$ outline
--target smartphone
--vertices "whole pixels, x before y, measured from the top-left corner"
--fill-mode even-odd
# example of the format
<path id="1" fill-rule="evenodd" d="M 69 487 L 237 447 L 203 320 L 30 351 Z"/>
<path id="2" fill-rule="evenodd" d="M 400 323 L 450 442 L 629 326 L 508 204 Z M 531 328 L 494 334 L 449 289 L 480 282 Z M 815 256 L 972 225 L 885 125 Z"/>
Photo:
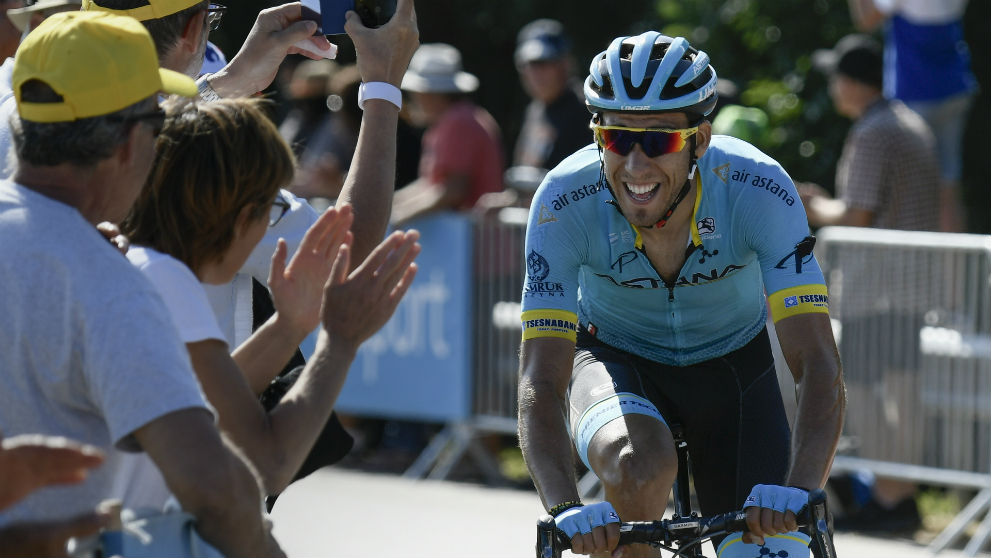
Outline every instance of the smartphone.
<path id="1" fill-rule="evenodd" d="M 345 13 L 353 9 L 359 16 L 363 24 L 367 27 L 374 28 L 379 27 L 388 22 L 395 12 L 396 8 L 396 0 L 301 0 L 303 7 L 303 18 L 318 22 L 318 32 L 325 35 L 344 35 Z"/>

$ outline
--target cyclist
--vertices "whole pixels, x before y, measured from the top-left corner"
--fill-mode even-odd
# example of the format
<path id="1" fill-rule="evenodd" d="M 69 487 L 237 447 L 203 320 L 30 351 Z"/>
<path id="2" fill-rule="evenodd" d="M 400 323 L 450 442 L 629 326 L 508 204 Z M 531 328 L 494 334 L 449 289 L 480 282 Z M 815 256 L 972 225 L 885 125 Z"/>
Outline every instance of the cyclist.
<path id="1" fill-rule="evenodd" d="M 580 555 L 615 550 L 619 520 L 656 520 L 663 515 L 678 464 L 669 424 L 681 423 L 688 443 L 695 485 L 703 515 L 747 507 L 750 532 L 726 538 L 717 552 L 724 557 L 743 551 L 756 555 L 801 556 L 808 538 L 795 532 L 795 514 L 807 500 L 807 492 L 824 484 L 842 426 L 844 393 L 839 361 L 830 326 L 824 280 L 812 250 L 806 216 L 793 183 L 779 164 L 743 140 L 713 135 L 706 117 L 716 102 L 717 77 L 706 54 L 691 47 L 685 39 L 652 32 L 616 39 L 593 60 L 583 88 L 596 142 L 571 155 L 546 176 L 531 206 L 526 239 L 527 273 L 523 289 L 519 435 L 525 459 L 544 504 Z M 790 436 L 765 325 L 769 306 L 782 349 L 798 385 L 798 412 L 790 451 Z M 607 501 L 586 506 L 579 501 L 575 480 L 575 455 L 602 480 Z M 616 552 L 625 556 L 658 556 L 656 549 L 631 545 Z"/>

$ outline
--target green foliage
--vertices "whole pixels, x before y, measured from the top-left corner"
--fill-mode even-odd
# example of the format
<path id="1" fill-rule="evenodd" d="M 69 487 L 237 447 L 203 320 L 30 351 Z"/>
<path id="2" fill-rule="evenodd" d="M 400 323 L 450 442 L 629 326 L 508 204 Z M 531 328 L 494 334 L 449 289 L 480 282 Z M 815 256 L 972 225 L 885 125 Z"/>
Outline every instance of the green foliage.
<path id="1" fill-rule="evenodd" d="M 763 109 L 768 115 L 771 128 L 766 144 L 761 147 L 782 163 L 795 180 L 815 182 L 832 189 L 835 165 L 849 122 L 835 113 L 827 91 L 827 79 L 812 68 L 811 55 L 817 48 L 830 48 L 843 35 L 853 31 L 846 4 L 826 0 L 767 2 L 755 0 L 657 0 L 656 7 L 660 30 L 666 34 L 686 36 L 695 47 L 707 52 L 719 76 L 734 82 L 740 88 L 737 103 Z"/>

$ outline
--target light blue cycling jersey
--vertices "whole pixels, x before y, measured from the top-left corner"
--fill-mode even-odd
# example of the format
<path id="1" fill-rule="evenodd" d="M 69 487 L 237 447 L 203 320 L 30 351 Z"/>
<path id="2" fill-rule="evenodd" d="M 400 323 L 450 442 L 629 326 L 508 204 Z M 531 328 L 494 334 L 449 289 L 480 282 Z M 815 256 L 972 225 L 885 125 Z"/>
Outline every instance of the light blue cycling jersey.
<path id="1" fill-rule="evenodd" d="M 721 356 L 745 345 L 764 327 L 769 305 L 774 321 L 803 312 L 827 312 L 828 300 L 823 275 L 811 252 L 813 243 L 802 203 L 791 179 L 778 163 L 746 142 L 731 137 L 715 135 L 698 165 L 690 244 L 679 278 L 667 285 L 643 253 L 640 234 L 620 213 L 600 176 L 600 156 L 594 144 L 571 155 L 546 176 L 531 205 L 526 237 L 527 270 L 522 299 L 523 338 L 560 337 L 575 340 L 577 327 L 587 328 L 608 345 L 666 365 L 686 366 Z"/>

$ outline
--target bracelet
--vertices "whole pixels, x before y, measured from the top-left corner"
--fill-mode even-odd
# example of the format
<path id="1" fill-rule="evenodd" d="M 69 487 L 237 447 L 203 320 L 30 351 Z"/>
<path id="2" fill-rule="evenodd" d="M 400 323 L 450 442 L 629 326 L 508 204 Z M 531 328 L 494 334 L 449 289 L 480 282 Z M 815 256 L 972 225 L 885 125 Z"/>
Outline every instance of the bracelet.
<path id="1" fill-rule="evenodd" d="M 218 101 L 222 97 L 214 90 L 209 81 L 209 78 L 214 74 L 206 74 L 197 79 L 198 95 L 199 100 L 206 102 Z"/>
<path id="2" fill-rule="evenodd" d="M 385 82 L 369 82 L 360 84 L 359 91 L 358 104 L 360 109 L 364 110 L 365 101 L 371 99 L 380 99 L 385 100 L 395 105 L 398 109 L 402 109 L 402 95 L 400 89 L 393 85 Z"/>
<path id="3" fill-rule="evenodd" d="M 566 501 L 554 506 L 548 510 L 548 514 L 554 517 L 567 510 L 570 509 L 583 506 L 583 503 L 580 501 Z"/>

